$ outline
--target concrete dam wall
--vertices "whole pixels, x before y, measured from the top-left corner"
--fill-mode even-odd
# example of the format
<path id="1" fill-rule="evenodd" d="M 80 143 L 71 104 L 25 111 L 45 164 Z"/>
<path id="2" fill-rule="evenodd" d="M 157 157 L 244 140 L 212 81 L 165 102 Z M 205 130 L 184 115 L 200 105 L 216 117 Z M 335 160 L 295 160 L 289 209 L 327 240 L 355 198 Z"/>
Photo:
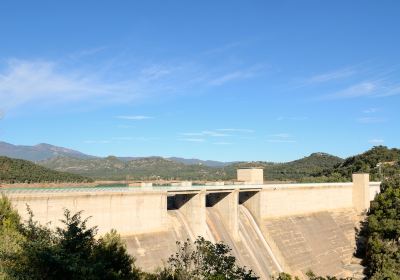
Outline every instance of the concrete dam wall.
<path id="1" fill-rule="evenodd" d="M 317 273 L 344 276 L 352 274 L 348 269 L 354 247 L 354 228 L 360 218 L 360 214 L 369 207 L 370 200 L 379 192 L 380 183 L 370 183 L 368 174 L 355 174 L 351 183 L 298 184 L 263 184 L 259 181 L 251 180 L 239 185 L 175 186 L 169 187 L 73 189 L 67 190 L 48 189 L 13 191 L 4 191 L 23 218 L 27 218 L 26 205 L 29 205 L 38 221 L 43 224 L 50 222 L 52 227 L 59 226 L 65 208 L 74 211 L 84 211 L 82 216 L 90 216 L 89 225 L 98 227 L 100 235 L 115 228 L 123 237 L 131 254 L 136 257 L 138 266 L 150 271 L 162 266 L 177 249 L 176 241 L 194 240 L 198 235 L 212 241 L 223 241 L 230 246 L 239 263 L 252 269 L 263 279 L 270 279 L 271 275 L 281 271 L 291 272 L 303 277 L 305 272 L 311 269 Z"/>

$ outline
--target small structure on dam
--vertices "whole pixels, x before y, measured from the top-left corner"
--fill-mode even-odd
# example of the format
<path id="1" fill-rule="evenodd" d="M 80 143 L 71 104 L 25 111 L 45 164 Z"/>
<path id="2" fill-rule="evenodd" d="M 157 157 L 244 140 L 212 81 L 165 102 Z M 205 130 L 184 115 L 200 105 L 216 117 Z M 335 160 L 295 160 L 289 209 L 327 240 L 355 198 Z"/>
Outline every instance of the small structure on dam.
<path id="1" fill-rule="evenodd" d="M 111 188 L 37 189 L 18 191 L 9 190 L 5 192 L 23 218 L 27 217 L 26 207 L 28 203 L 39 223 L 49 223 L 53 226 L 57 226 L 65 208 L 74 211 L 83 211 L 83 215 L 93 217 L 88 221 L 91 226 L 97 226 L 101 235 L 115 228 L 127 242 L 128 251 L 136 257 L 138 265 L 147 270 L 152 270 L 162 265 L 171 254 L 175 252 L 177 240 L 193 240 L 198 236 L 202 236 L 212 241 L 224 241 L 229 245 L 240 263 L 251 268 L 263 279 L 270 279 L 271 275 L 284 271 L 293 273 L 302 278 L 309 269 L 321 275 L 353 276 L 351 260 L 354 249 L 355 227 L 362 213 L 369 208 L 369 203 L 380 190 L 380 182 L 369 182 L 369 174 L 354 174 L 352 182 L 340 183 L 272 184 L 263 184 L 263 169 L 238 169 L 238 180 L 245 183 L 226 185 L 219 183 L 211 185 L 193 186 L 187 183 L 175 186 L 163 187 L 152 186 L 140 187 Z"/>

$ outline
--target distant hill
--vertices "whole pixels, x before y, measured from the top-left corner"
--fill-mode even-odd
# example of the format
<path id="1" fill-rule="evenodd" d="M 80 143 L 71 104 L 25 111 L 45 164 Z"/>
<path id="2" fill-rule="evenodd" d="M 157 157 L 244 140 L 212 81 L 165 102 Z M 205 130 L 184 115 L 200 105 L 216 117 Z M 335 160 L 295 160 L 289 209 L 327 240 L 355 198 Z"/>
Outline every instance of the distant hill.
<path id="1" fill-rule="evenodd" d="M 327 171 L 342 163 L 343 159 L 324 153 L 315 153 L 301 159 L 284 163 L 260 162 L 225 162 L 174 157 L 166 158 L 154 156 L 150 157 L 119 157 L 111 156 L 104 158 L 89 155 L 73 150 L 46 144 L 40 144 L 33 146 L 21 146 L 0 142 L 0 155 L 33 161 L 47 168 L 59 171 L 69 172 L 98 179 L 109 179 L 114 180 L 127 179 L 154 179 L 199 180 L 231 180 L 236 178 L 236 168 L 254 166 L 264 167 L 265 179 L 269 181 L 278 180 L 285 180 L 298 181 L 308 178 L 324 177 Z"/>
<path id="2" fill-rule="evenodd" d="M 284 163 L 280 163 L 264 162 L 260 161 L 256 162 L 242 162 L 233 164 L 226 167 L 226 169 L 233 169 L 227 174 L 235 173 L 237 168 L 244 167 L 260 167 L 264 168 L 264 174 L 265 180 L 270 181 L 284 181 L 286 180 L 299 181 L 310 177 L 314 174 L 333 167 L 343 162 L 343 159 L 329 154 L 323 153 L 313 153 L 311 155 L 298 160 L 293 161 Z"/>
<path id="3" fill-rule="evenodd" d="M 89 178 L 74 174 L 73 174 L 51 170 L 35 164 L 29 161 L 18 159 L 13 159 L 6 157 L 0 156 L 0 183 L 38 183 L 61 182 L 92 182 L 93 180 Z"/>
<path id="4" fill-rule="evenodd" d="M 62 147 L 60 147 L 44 143 L 32 146 L 19 145 L 15 145 L 0 141 L 0 156 L 6 156 L 12 158 L 28 160 L 35 162 L 40 161 L 46 160 L 58 157 L 68 157 L 82 159 L 92 159 L 101 158 L 94 156 L 85 154 L 81 152 L 74 150 Z M 188 159 L 176 157 L 165 158 L 169 160 L 187 165 L 191 165 L 196 164 L 208 166 L 213 167 L 220 167 L 225 166 L 229 164 L 224 162 L 208 160 L 192 159 Z M 137 157 L 128 156 L 124 157 L 118 157 L 118 159 L 126 162 L 146 158 L 160 158 L 158 157 Z"/>
<path id="5" fill-rule="evenodd" d="M 81 159 L 65 157 L 59 157 L 43 161 L 39 163 L 44 166 L 55 170 L 66 171 L 99 179 L 148 179 L 157 179 L 196 180 L 231 180 L 236 178 L 236 169 L 242 167 L 256 166 L 264 168 L 265 180 L 298 180 L 304 177 L 308 177 L 317 172 L 320 172 L 326 168 L 331 168 L 344 160 L 334 156 L 322 153 L 316 153 L 302 159 L 286 163 L 252 162 L 239 162 L 220 167 L 212 167 L 200 164 L 195 164 L 189 165 L 172 160 L 159 157 L 140 158 L 133 160 L 122 160 L 116 157 L 112 157 L 91 159 Z"/>
<path id="6" fill-rule="evenodd" d="M 233 163 L 229 162 L 225 162 L 209 160 L 190 159 L 183 158 L 177 157 L 170 157 L 166 159 L 168 159 L 173 161 L 182 163 L 188 165 L 203 165 L 211 167 L 221 167 L 226 166 Z"/>
<path id="7" fill-rule="evenodd" d="M 60 156 L 80 158 L 85 159 L 93 158 L 95 157 L 67 148 L 59 147 L 44 143 L 33 146 L 15 145 L 0 141 L 0 156 L 6 156 L 12 158 L 20 159 L 29 160 L 34 162 L 48 159 Z"/>
<path id="8" fill-rule="evenodd" d="M 370 180 L 378 180 L 391 175 L 394 173 L 400 173 L 400 149 L 395 149 L 397 148 L 390 149 L 384 146 L 377 146 L 361 154 L 350 157 L 341 163 L 332 168 L 328 168 L 313 175 L 316 177 L 325 177 L 331 180 L 350 180 L 353 173 L 362 172 L 370 173 Z"/>
<path id="9" fill-rule="evenodd" d="M 55 170 L 66 171 L 92 177 L 98 179 L 108 179 L 112 180 L 131 179 L 139 180 L 148 179 L 159 179 L 204 180 L 208 180 L 226 179 L 226 172 L 222 169 L 199 165 L 189 165 L 158 157 L 141 158 L 129 161 L 123 160 L 116 157 L 111 156 L 106 158 L 86 159 L 81 159 L 65 157 L 60 157 L 54 158 L 40 162 L 41 165 Z"/>

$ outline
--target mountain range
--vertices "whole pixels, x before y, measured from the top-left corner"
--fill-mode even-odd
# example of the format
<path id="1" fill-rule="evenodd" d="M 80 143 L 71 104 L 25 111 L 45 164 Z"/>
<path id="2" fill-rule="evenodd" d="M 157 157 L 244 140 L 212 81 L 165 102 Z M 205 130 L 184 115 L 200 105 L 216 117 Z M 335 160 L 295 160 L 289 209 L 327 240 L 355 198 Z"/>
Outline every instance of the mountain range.
<path id="1" fill-rule="evenodd" d="M 15 145 L 5 142 L 0 141 L 0 156 L 6 156 L 11 158 L 28 160 L 35 162 L 52 158 L 60 156 L 71 157 L 83 159 L 95 158 L 93 156 L 87 155 L 78 151 L 62 147 L 54 146 L 49 144 L 43 143 L 32 146 L 19 145 Z"/>
<path id="2" fill-rule="evenodd" d="M 236 178 L 236 168 L 256 166 L 264 168 L 264 172 L 266 180 L 298 180 L 311 177 L 315 174 L 334 167 L 343 162 L 341 158 L 324 153 L 314 153 L 307 157 L 294 161 L 283 163 L 275 163 L 262 161 L 252 162 L 224 162 L 172 157 L 171 158 L 155 157 L 121 157 L 109 156 L 104 158 L 87 155 L 78 151 L 46 144 L 41 144 L 33 146 L 18 146 L 3 142 L 0 142 L 0 155 L 15 158 L 29 160 L 47 168 L 58 171 L 68 172 L 97 179 L 115 180 L 130 179 L 140 180 L 149 179 L 202 180 L 230 180 Z"/>
<path id="3" fill-rule="evenodd" d="M 61 147 L 56 146 L 44 143 L 38 144 L 33 146 L 21 145 L 14 145 L 6 142 L 0 141 L 0 156 L 6 156 L 11 158 L 28 160 L 30 161 L 37 162 L 41 161 L 48 160 L 58 157 L 69 157 L 79 159 L 100 159 L 100 157 L 85 154 L 81 152 L 72 149 Z M 186 165 L 203 165 L 211 167 L 220 167 L 225 166 L 231 164 L 230 162 L 226 162 L 207 160 L 193 159 L 189 159 L 178 157 L 165 158 L 178 163 L 182 163 Z M 116 157 L 120 160 L 126 162 L 134 160 L 140 160 L 146 158 L 152 158 L 150 157 Z M 155 158 L 160 158 L 158 157 L 152 157 Z"/>

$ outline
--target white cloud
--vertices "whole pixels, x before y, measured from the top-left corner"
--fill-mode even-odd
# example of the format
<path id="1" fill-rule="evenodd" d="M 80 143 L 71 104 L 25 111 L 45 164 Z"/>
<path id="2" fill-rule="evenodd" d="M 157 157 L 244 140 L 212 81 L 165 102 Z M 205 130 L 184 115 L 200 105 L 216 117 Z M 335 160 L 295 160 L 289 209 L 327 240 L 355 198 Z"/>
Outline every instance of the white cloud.
<path id="1" fill-rule="evenodd" d="M 267 142 L 274 143 L 294 143 L 298 142 L 296 140 L 282 139 L 267 139 Z"/>
<path id="2" fill-rule="evenodd" d="M 370 114 L 375 113 L 379 111 L 379 108 L 371 108 L 364 110 L 363 113 L 368 114 Z"/>
<path id="3" fill-rule="evenodd" d="M 384 143 L 384 140 L 382 139 L 372 139 L 368 141 L 370 143 L 375 145 L 379 145 Z"/>
<path id="4" fill-rule="evenodd" d="M 205 139 L 201 138 L 182 138 L 179 140 L 183 141 L 190 142 L 205 142 Z"/>
<path id="5" fill-rule="evenodd" d="M 270 135 L 271 137 L 284 138 L 291 138 L 291 135 L 287 133 L 277 133 L 279 134 L 274 134 Z"/>
<path id="6" fill-rule="evenodd" d="M 217 145 L 231 145 L 234 143 L 226 142 L 215 142 L 212 144 Z"/>
<path id="7" fill-rule="evenodd" d="M 121 116 L 117 116 L 115 117 L 119 119 L 130 120 L 143 120 L 152 119 L 154 118 L 150 116 L 140 115 L 119 115 Z"/>
<path id="8" fill-rule="evenodd" d="M 135 139 L 132 137 L 112 137 L 112 140 L 123 141 L 129 141 Z"/>
<path id="9" fill-rule="evenodd" d="M 222 133 L 217 131 L 211 130 L 203 130 L 205 131 L 197 132 L 188 132 L 180 133 L 180 135 L 187 136 L 193 136 L 216 137 L 224 137 L 231 136 L 230 134 Z"/>
<path id="10" fill-rule="evenodd" d="M 117 127 L 120 128 L 127 129 L 134 128 L 136 127 L 132 125 L 118 124 Z"/>
<path id="11" fill-rule="evenodd" d="M 246 69 L 238 70 L 222 74 L 216 77 L 208 79 L 208 84 L 212 86 L 220 86 L 224 84 L 232 81 L 243 80 L 255 77 L 255 76 L 259 75 L 260 71 L 264 68 L 262 65 L 256 65 L 254 66 Z"/>
<path id="12" fill-rule="evenodd" d="M 217 137 L 224 137 L 231 136 L 230 134 L 222 133 L 214 131 L 202 131 L 202 134 L 206 136 Z"/>
<path id="13" fill-rule="evenodd" d="M 287 117 L 283 116 L 280 116 L 275 120 L 280 121 L 303 121 L 308 120 L 308 117 L 302 116 L 291 116 Z"/>
<path id="14" fill-rule="evenodd" d="M 278 134 L 273 134 L 268 136 L 271 138 L 267 139 L 267 142 L 274 143 L 293 143 L 297 142 L 292 136 L 291 134 L 287 133 L 276 133 Z"/>
<path id="15" fill-rule="evenodd" d="M 0 72 L 0 104 L 8 109 L 30 102 L 35 102 L 58 103 L 90 100 L 96 102 L 129 102 L 138 98 L 141 94 L 134 81 L 125 81 L 105 82 L 94 73 L 88 73 L 71 70 L 61 70 L 59 66 L 55 63 L 50 61 L 37 61 L 9 60 L 4 71 Z"/>
<path id="16" fill-rule="evenodd" d="M 381 80 L 376 80 L 374 81 L 367 81 L 352 85 L 346 88 L 324 96 L 321 98 L 329 100 L 338 99 L 346 99 L 363 98 L 367 97 L 372 98 L 380 98 L 392 96 L 400 94 L 400 85 L 396 84 L 386 82 L 386 83 Z"/>
<path id="17" fill-rule="evenodd" d="M 356 120 L 360 123 L 368 124 L 379 123 L 386 122 L 386 119 L 378 117 L 361 117 L 363 118 L 359 118 Z"/>
<path id="18" fill-rule="evenodd" d="M 137 65 L 131 61 L 116 58 L 110 61 L 99 62 L 95 65 L 90 64 L 89 69 L 86 64 L 71 57 L 67 57 L 58 61 L 44 60 L 26 60 L 10 59 L 0 66 L 0 105 L 6 110 L 12 109 L 28 103 L 34 105 L 49 105 L 79 102 L 86 107 L 93 105 L 126 104 L 149 98 L 153 98 L 162 94 L 184 94 L 194 87 L 206 87 L 210 85 L 222 85 L 231 81 L 249 78 L 255 76 L 260 67 L 255 67 L 234 71 L 228 68 L 211 71 L 201 63 L 194 61 L 183 63 L 172 63 L 145 65 Z M 101 48 L 77 53 L 77 56 L 85 56 L 103 50 Z"/>
<path id="19" fill-rule="evenodd" d="M 151 66 L 146 68 L 141 71 L 142 75 L 149 81 L 156 80 L 163 77 L 168 75 L 172 73 L 172 69 L 170 69 L 164 66 L 160 65 L 153 65 Z"/>
<path id="20" fill-rule="evenodd" d="M 250 72 L 240 71 L 236 71 L 234 72 L 228 73 L 216 78 L 211 80 L 209 83 L 211 85 L 215 86 L 219 86 L 231 81 L 245 79 L 250 78 L 254 76 L 254 73 Z"/>
<path id="21" fill-rule="evenodd" d="M 251 129 L 247 129 L 233 128 L 223 128 L 221 129 L 216 129 L 216 131 L 229 132 L 248 133 L 254 133 L 255 131 Z"/>
<path id="22" fill-rule="evenodd" d="M 112 142 L 108 140 L 107 140 L 85 140 L 84 143 L 89 144 L 108 144 Z"/>
<path id="23" fill-rule="evenodd" d="M 378 88 L 377 84 L 373 82 L 361 82 L 363 83 L 356 84 L 331 94 L 324 96 L 324 99 L 342 99 L 355 98 L 360 97 L 373 96 Z"/>
<path id="24" fill-rule="evenodd" d="M 311 77 L 305 81 L 305 84 L 315 84 L 332 81 L 332 80 L 336 80 L 350 77 L 357 73 L 356 69 L 350 68 L 343 68 L 345 69 L 340 69 L 335 71 L 321 74 Z"/>
<path id="25" fill-rule="evenodd" d="M 395 85 L 387 88 L 376 94 L 376 97 L 386 97 L 398 95 L 400 94 L 400 87 L 399 85 Z"/>

